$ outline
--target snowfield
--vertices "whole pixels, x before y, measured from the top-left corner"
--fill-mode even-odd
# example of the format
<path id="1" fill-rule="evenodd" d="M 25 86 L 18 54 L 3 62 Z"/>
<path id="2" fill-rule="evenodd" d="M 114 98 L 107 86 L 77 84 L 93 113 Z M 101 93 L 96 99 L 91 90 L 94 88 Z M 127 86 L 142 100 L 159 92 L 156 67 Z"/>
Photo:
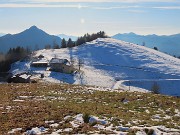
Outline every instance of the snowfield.
<path id="1" fill-rule="evenodd" d="M 145 91 L 150 90 L 155 81 L 160 87 L 160 93 L 170 95 L 176 96 L 180 96 L 180 60 L 178 59 L 150 48 L 122 41 L 109 38 L 104 39 L 98 39 L 87 43 L 77 47 L 60 49 L 40 50 L 36 52 L 35 56 L 44 55 L 48 62 L 55 57 L 69 60 L 73 59 L 75 67 L 78 68 L 78 59 L 83 60 L 83 65 L 81 68 L 81 72 L 73 75 L 54 72 L 49 71 L 44 68 L 34 68 L 30 67 L 30 62 L 21 62 L 13 64 L 11 71 L 14 72 L 29 71 L 36 74 L 43 73 L 45 77 L 43 81 L 59 83 L 63 82 L 72 84 L 93 85 L 103 87 L 107 87 L 113 89 L 120 89 L 136 91 Z"/>

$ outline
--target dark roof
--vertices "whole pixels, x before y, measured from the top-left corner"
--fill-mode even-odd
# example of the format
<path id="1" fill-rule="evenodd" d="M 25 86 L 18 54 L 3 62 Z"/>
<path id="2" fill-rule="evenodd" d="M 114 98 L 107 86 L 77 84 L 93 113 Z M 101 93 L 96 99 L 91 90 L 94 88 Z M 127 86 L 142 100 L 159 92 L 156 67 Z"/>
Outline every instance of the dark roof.
<path id="1" fill-rule="evenodd" d="M 56 64 L 54 63 L 63 64 L 67 64 L 68 62 L 68 60 L 67 59 L 63 59 L 53 58 L 50 60 L 50 64 Z"/>
<path id="2" fill-rule="evenodd" d="M 13 76 L 12 77 L 12 78 L 16 78 L 16 77 L 20 78 L 27 79 L 31 77 L 31 75 L 26 73 L 20 73 L 22 74 L 17 74 Z"/>

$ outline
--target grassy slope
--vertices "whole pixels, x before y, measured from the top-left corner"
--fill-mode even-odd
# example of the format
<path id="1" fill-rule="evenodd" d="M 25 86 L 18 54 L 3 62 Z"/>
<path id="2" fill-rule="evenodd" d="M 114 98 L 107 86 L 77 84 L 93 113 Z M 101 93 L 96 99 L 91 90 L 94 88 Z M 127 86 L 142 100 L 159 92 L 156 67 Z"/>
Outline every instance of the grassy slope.
<path id="1" fill-rule="evenodd" d="M 49 127 L 49 125 L 45 124 L 45 120 L 55 120 L 55 122 L 61 122 L 66 115 L 73 116 L 80 113 L 88 113 L 88 114 L 100 117 L 112 118 L 111 123 L 115 126 L 119 125 L 128 126 L 137 126 L 141 125 L 148 126 L 163 125 L 167 127 L 177 128 L 178 129 L 180 125 L 180 116 L 175 116 L 175 109 L 180 110 L 180 99 L 175 97 L 166 96 L 160 95 L 156 95 L 149 93 L 127 92 L 126 91 L 118 92 L 96 91 L 91 90 L 93 87 L 86 87 L 76 85 L 56 84 L 1 84 L 0 87 L 0 134 L 7 134 L 7 132 L 14 128 L 24 128 L 21 132 L 25 132 L 28 127 L 35 127 L 42 126 Z M 85 131 L 83 127 L 78 130 L 74 129 L 71 133 L 83 132 L 85 133 L 89 130 L 94 130 L 96 129 L 87 128 Z M 72 126 L 68 123 L 64 123 L 57 127 L 62 129 L 68 127 Z M 152 119 L 154 114 L 159 114 L 160 117 L 158 121 Z M 129 102 L 125 105 L 122 101 L 125 97 Z M 168 115 L 171 117 L 167 119 L 163 118 Z M 20 97 L 22 96 L 29 96 L 27 97 Z M 149 111 L 147 114 L 147 110 Z"/>

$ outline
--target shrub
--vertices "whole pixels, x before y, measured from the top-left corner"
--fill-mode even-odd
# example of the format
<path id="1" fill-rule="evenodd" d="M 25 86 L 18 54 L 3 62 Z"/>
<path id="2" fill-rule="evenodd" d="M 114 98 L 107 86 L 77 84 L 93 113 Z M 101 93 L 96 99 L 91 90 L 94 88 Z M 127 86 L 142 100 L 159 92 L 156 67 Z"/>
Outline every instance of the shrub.
<path id="1" fill-rule="evenodd" d="M 154 83 L 152 86 L 151 91 L 155 94 L 159 94 L 160 93 L 160 89 L 159 85 L 155 82 Z"/>
<path id="2" fill-rule="evenodd" d="M 154 130 L 153 129 L 149 129 L 145 128 L 144 130 L 147 135 L 153 135 L 154 134 Z"/>
<path id="3" fill-rule="evenodd" d="M 90 115 L 86 113 L 83 115 L 84 124 L 85 123 L 89 123 Z"/>

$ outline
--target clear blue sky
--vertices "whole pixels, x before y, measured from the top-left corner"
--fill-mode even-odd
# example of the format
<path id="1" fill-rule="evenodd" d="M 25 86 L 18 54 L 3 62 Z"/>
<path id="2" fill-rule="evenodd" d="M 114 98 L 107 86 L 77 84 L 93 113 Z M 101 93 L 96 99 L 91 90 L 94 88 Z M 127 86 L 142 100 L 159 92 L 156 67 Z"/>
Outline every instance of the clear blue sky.
<path id="1" fill-rule="evenodd" d="M 51 34 L 59 34 L 61 33 L 78 36 L 88 32 L 89 33 L 95 32 L 103 30 L 109 35 L 113 35 L 119 33 L 124 33 L 133 32 L 146 35 L 147 34 L 169 35 L 171 34 L 180 33 L 180 0 L 108 0 L 44 0 L 0 0 L 0 33 L 17 33 L 22 31 L 28 28 L 33 25 L 35 25 L 40 28 Z"/>

